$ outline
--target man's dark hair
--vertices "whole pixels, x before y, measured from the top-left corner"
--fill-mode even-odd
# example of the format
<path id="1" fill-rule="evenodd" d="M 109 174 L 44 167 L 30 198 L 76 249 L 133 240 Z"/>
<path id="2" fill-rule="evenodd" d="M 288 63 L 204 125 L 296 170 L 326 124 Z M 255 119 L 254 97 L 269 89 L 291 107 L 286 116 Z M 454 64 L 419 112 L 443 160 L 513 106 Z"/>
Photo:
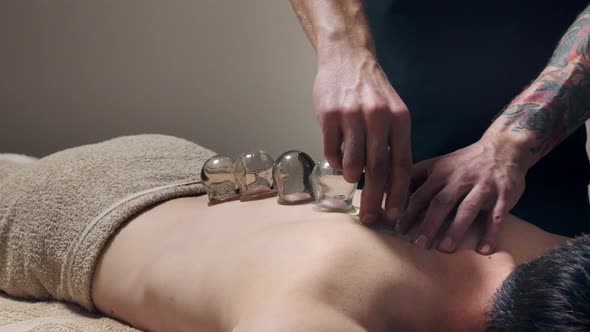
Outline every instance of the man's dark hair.
<path id="1" fill-rule="evenodd" d="M 546 331 L 573 332 L 590 331 L 590 235 L 583 235 L 565 243 L 536 259 L 518 266 L 508 277 L 494 295 L 491 307 L 487 314 L 488 321 L 485 331 L 490 332 Z"/>

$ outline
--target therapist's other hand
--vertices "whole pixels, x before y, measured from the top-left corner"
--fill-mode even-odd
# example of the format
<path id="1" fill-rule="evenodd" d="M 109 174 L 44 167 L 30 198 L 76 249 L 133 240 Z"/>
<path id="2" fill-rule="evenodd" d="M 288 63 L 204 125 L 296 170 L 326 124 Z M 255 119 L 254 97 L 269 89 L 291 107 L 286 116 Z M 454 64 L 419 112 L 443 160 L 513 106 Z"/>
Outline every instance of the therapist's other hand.
<path id="1" fill-rule="evenodd" d="M 526 170 L 519 163 L 510 157 L 514 155 L 509 145 L 482 138 L 481 140 L 467 147 L 446 155 L 415 164 L 412 177 L 412 186 L 416 189 L 410 198 L 407 213 L 400 222 L 400 230 L 404 233 L 416 227 L 415 243 L 423 247 L 428 247 L 436 236 L 441 235 L 438 250 L 445 252 L 453 252 L 471 224 L 481 212 L 486 214 L 485 230 L 479 242 L 477 250 L 482 254 L 488 255 L 495 251 L 498 232 L 509 210 L 514 207 L 524 191 Z M 456 214 L 446 230 L 442 227 L 445 221 L 456 208 Z"/>
<path id="2" fill-rule="evenodd" d="M 344 178 L 349 182 L 357 182 L 365 169 L 365 185 L 361 197 L 360 216 L 362 223 L 369 224 L 383 217 L 390 220 L 398 220 L 406 205 L 412 162 L 410 134 L 410 115 L 408 109 L 388 80 L 373 54 L 369 52 L 343 53 L 339 50 L 334 50 L 329 58 L 319 57 L 318 73 L 314 85 L 314 106 L 322 131 L 325 157 L 332 167 L 343 170 Z M 382 207 L 383 195 L 386 191 L 387 197 L 384 211 Z"/>

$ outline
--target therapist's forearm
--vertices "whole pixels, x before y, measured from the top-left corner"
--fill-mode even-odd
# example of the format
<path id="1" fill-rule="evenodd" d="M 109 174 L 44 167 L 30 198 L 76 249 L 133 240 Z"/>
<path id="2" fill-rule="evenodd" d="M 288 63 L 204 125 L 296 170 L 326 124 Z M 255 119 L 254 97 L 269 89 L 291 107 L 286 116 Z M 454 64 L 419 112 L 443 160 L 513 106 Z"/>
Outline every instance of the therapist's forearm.
<path id="1" fill-rule="evenodd" d="M 485 137 L 493 136 L 499 139 L 499 144 L 512 144 L 517 152 L 519 160 L 529 167 L 541 158 L 586 121 L 590 116 L 590 5 L 578 17 L 565 34 L 557 46 L 551 59 L 546 67 L 536 80 L 509 104 L 486 133 Z"/>
<path id="2" fill-rule="evenodd" d="M 294 10 L 311 42 L 318 53 L 318 61 L 329 61 L 333 57 L 353 57 L 357 55 L 366 55 L 375 56 L 375 48 L 364 10 L 362 0 L 290 0 Z"/>

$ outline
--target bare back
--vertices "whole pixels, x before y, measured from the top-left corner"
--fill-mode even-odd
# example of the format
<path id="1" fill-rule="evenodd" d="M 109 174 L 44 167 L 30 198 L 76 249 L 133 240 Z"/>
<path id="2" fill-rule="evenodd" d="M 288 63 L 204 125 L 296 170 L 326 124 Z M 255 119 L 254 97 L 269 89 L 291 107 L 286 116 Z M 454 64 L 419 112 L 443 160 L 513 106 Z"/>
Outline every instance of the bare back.
<path id="1" fill-rule="evenodd" d="M 313 307 L 325 306 L 346 314 L 361 330 L 378 331 L 407 327 L 416 315 L 416 305 L 433 301 L 442 292 L 462 292 L 497 287 L 497 281 L 473 278 L 474 273 L 504 269 L 539 255 L 563 240 L 513 217 L 508 220 L 499 240 L 499 252 L 487 258 L 474 252 L 478 229 L 474 226 L 456 254 L 452 255 L 420 249 L 403 238 L 380 233 L 358 224 L 350 215 L 315 212 L 310 205 L 294 206 L 278 205 L 274 199 L 249 202 L 233 202 L 207 207 L 207 198 L 202 196 L 170 201 L 142 214 L 124 226 L 106 249 L 97 269 L 93 285 L 93 299 L 100 310 L 140 328 L 170 331 L 194 330 L 195 325 L 203 331 L 231 331 L 244 319 L 258 312 L 280 307 L 286 300 L 311 312 Z M 307 300 L 315 304 L 303 305 Z M 475 279 L 474 285 L 465 285 Z"/>

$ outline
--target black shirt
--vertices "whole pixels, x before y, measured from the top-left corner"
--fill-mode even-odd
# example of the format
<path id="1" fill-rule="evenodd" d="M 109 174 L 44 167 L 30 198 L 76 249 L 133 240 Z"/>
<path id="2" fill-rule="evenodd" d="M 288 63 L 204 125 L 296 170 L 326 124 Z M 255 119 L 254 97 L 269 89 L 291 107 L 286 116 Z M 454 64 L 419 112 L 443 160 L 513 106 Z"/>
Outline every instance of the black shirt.
<path id="1" fill-rule="evenodd" d="M 476 142 L 493 121 L 494 117 L 542 71 L 561 37 L 589 2 L 572 0 L 486 1 L 411 1 L 364 0 L 380 62 L 394 87 L 409 108 L 412 120 L 412 148 L 415 162 L 448 153 Z M 588 230 L 590 223 L 590 208 L 587 189 L 590 178 L 590 167 L 585 149 L 586 133 L 583 126 L 532 167 L 527 176 L 525 192 L 512 213 L 551 232 L 572 236 Z"/>

